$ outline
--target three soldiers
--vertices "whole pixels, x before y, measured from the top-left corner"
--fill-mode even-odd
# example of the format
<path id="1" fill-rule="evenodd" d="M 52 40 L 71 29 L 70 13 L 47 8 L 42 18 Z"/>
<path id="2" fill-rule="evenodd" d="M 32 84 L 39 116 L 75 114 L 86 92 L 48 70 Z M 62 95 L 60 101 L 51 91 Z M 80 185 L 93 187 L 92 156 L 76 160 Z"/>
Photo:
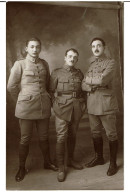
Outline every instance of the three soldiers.
<path id="1" fill-rule="evenodd" d="M 49 68 L 47 62 L 39 58 L 39 54 L 41 50 L 41 43 L 39 39 L 35 38 L 32 38 L 26 42 L 26 49 L 27 55 L 25 59 L 16 61 L 11 71 L 8 83 L 8 90 L 11 94 L 16 104 L 15 116 L 20 119 L 19 120 L 21 132 L 21 138 L 19 148 L 19 169 L 16 176 L 16 181 L 22 181 L 26 173 L 25 166 L 26 159 L 29 151 L 29 145 L 32 134 L 33 126 L 35 122 L 39 136 L 39 144 L 44 157 L 44 168 L 56 171 L 57 167 L 51 163 L 50 159 L 49 150 L 48 134 L 49 120 L 51 113 L 51 100 L 53 103 L 53 108 L 55 115 L 55 120 L 57 137 L 56 150 L 56 156 L 59 170 L 58 173 L 57 178 L 59 182 L 64 182 L 67 173 L 66 168 L 66 152 L 67 154 L 67 165 L 75 168 L 76 169 L 83 169 L 82 165 L 74 161 L 74 151 L 76 143 L 76 135 L 79 125 L 80 120 L 86 108 L 86 98 L 83 91 L 87 91 L 87 105 L 95 152 L 95 158 L 85 166 L 92 167 L 97 165 L 104 164 L 103 153 L 103 142 L 101 134 L 102 126 L 104 127 L 109 140 L 110 152 L 110 164 L 107 175 L 114 175 L 117 171 L 116 159 L 118 143 L 116 128 L 116 111 L 118 110 L 117 101 L 112 88 L 115 69 L 114 60 L 108 58 L 104 55 L 105 43 L 101 38 L 94 38 L 91 43 L 94 56 L 90 62 L 90 67 L 84 77 L 82 72 L 78 69 L 75 68 L 79 55 L 78 51 L 72 48 L 66 51 L 64 59 L 65 63 L 62 68 L 57 69 L 53 71 L 50 78 Z"/>

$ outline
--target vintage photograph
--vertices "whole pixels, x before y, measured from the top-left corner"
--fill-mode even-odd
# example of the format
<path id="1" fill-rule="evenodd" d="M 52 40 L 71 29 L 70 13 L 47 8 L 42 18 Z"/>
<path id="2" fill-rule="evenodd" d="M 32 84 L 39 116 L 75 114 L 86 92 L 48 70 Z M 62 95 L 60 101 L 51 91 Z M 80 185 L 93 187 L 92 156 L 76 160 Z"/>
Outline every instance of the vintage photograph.
<path id="1" fill-rule="evenodd" d="M 6 89 L 7 87 L 6 99 L 6 190 L 111 190 L 124 190 L 124 128 L 123 124 L 124 114 L 123 98 L 124 52 L 124 3 L 120 1 L 98 1 L 94 2 L 90 1 L 27 1 L 23 2 L 6 2 Z"/>

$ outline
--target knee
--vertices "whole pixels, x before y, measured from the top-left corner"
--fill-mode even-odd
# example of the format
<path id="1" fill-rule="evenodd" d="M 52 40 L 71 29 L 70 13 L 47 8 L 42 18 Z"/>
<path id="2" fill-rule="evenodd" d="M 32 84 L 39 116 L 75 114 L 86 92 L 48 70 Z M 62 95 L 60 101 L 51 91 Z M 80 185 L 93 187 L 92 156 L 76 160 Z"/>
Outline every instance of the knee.
<path id="1" fill-rule="evenodd" d="M 107 136 L 109 141 L 113 141 L 118 140 L 118 138 L 117 134 L 108 134 Z"/>
<path id="2" fill-rule="evenodd" d="M 25 137 L 21 137 L 20 144 L 25 145 L 29 145 L 31 138 L 32 137 L 27 136 Z"/>
<path id="3" fill-rule="evenodd" d="M 66 138 L 66 134 L 58 136 L 57 137 L 57 143 L 64 143 L 65 142 L 67 137 Z"/>

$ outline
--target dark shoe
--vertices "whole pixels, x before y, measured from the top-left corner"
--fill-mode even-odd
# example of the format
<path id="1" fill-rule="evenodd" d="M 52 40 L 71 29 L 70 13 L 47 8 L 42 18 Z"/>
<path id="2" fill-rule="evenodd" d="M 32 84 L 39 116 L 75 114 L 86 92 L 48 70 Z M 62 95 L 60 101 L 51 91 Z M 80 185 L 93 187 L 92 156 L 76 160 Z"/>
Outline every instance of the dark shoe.
<path id="1" fill-rule="evenodd" d="M 62 166 L 61 168 L 60 166 L 58 173 L 57 178 L 59 182 L 63 182 L 65 179 L 66 175 L 64 166 Z"/>
<path id="2" fill-rule="evenodd" d="M 58 171 L 58 169 L 55 165 L 51 163 L 46 163 L 48 164 L 44 164 L 44 168 L 47 169 L 53 170 L 54 171 Z"/>
<path id="3" fill-rule="evenodd" d="M 26 171 L 24 167 L 20 167 L 15 177 L 15 179 L 18 183 L 19 182 L 23 180 L 26 173 Z"/>
<path id="4" fill-rule="evenodd" d="M 108 176 L 111 176 L 117 173 L 117 165 L 112 163 L 111 162 L 108 170 L 107 173 Z"/>
<path id="5" fill-rule="evenodd" d="M 96 166 L 97 165 L 103 165 L 104 164 L 104 160 L 103 157 L 101 158 L 96 155 L 94 159 L 91 160 L 93 161 L 91 161 L 85 165 L 85 166 L 89 168 L 92 167 Z"/>
<path id="6" fill-rule="evenodd" d="M 114 141 L 109 141 L 110 155 L 110 164 L 109 168 L 107 172 L 107 175 L 110 176 L 115 175 L 113 174 L 117 173 L 117 166 L 116 161 L 117 155 L 118 145 L 118 141 L 116 140 Z"/>
<path id="7" fill-rule="evenodd" d="M 82 168 L 84 167 L 75 161 L 71 159 L 72 160 L 69 160 L 67 165 L 70 167 L 73 167 L 75 169 L 80 170 L 84 169 Z"/>

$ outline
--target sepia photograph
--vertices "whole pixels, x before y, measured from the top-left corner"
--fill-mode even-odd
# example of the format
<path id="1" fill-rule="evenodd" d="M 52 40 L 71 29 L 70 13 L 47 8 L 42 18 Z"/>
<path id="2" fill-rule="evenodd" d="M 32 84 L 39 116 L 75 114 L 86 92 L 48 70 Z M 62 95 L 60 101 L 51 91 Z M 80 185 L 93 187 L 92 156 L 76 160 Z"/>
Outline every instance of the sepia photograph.
<path id="1" fill-rule="evenodd" d="M 123 103 L 124 91 L 124 1 L 26 1 L 12 2 L 10 1 L 6 3 L 6 190 L 17 191 L 26 190 L 31 191 L 36 190 L 43 191 L 47 190 L 51 191 L 58 190 L 124 190 L 124 107 Z"/>

